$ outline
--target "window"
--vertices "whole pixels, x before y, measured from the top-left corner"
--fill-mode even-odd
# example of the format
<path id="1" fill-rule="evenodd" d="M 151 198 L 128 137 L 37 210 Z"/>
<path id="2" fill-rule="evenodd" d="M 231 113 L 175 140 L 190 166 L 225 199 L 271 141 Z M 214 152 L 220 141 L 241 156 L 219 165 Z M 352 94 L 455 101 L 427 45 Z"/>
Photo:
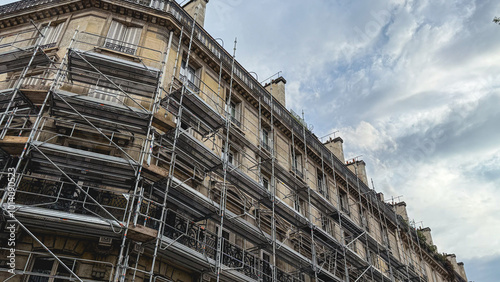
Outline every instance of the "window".
<path id="1" fill-rule="evenodd" d="M 266 190 L 270 191 L 269 179 L 267 177 L 263 176 L 262 179 L 262 184 Z"/>
<path id="2" fill-rule="evenodd" d="M 321 219 L 322 229 L 328 233 L 331 234 L 333 234 L 334 227 L 333 222 L 330 218 L 325 215 L 321 214 Z"/>
<path id="3" fill-rule="evenodd" d="M 349 245 L 348 248 L 349 248 L 355 252 L 357 251 L 357 245 L 356 238 L 354 237 L 349 233 L 345 231 L 344 232 L 344 243 L 345 245 Z"/>
<path id="4" fill-rule="evenodd" d="M 229 241 L 229 232 L 228 232 L 224 230 L 222 232 L 222 237 L 227 241 Z"/>
<path id="5" fill-rule="evenodd" d="M 165 5 L 165 1 L 163 0 L 151 0 L 149 6 L 150 4 L 150 7 L 161 10 L 163 10 L 163 9 Z M 145 2 L 148 3 L 149 3 L 149 1 Z"/>
<path id="6" fill-rule="evenodd" d="M 303 178 L 302 165 L 302 155 L 298 153 L 295 152 L 295 156 L 294 156 L 292 165 L 293 165 L 292 169 L 293 171 L 298 177 Z"/>
<path id="7" fill-rule="evenodd" d="M 340 207 L 343 212 L 349 213 L 349 209 L 348 198 L 347 193 L 346 193 L 343 191 L 339 191 L 339 203 Z"/>
<path id="8" fill-rule="evenodd" d="M 222 232 L 222 238 L 225 240 L 223 241 L 228 241 L 229 243 L 230 234 L 229 232 L 223 229 Z M 219 231 L 219 226 L 216 226 L 215 231 L 215 233 L 218 237 Z"/>
<path id="9" fill-rule="evenodd" d="M 270 263 L 270 255 L 264 252 L 263 251 L 262 257 L 263 261 L 268 262 L 266 263 Z"/>
<path id="10" fill-rule="evenodd" d="M 56 47 L 59 38 L 63 30 L 64 22 L 57 24 L 51 24 L 50 26 L 46 26 L 42 30 L 43 36 L 40 43 L 40 48 L 45 49 Z"/>
<path id="11" fill-rule="evenodd" d="M 364 208 L 360 206 L 360 219 L 362 227 L 368 232 L 370 231 L 369 227 L 369 223 L 368 220 L 369 216 L 367 210 Z"/>
<path id="12" fill-rule="evenodd" d="M 232 122 L 239 127 L 241 127 L 240 116 L 239 107 L 240 109 L 240 104 L 232 100 L 226 103 L 226 110 L 228 113 L 230 117 Z"/>
<path id="13" fill-rule="evenodd" d="M 192 90 L 194 92 L 199 92 L 199 79 L 197 76 L 197 70 L 190 65 L 186 67 L 186 62 L 183 60 L 181 64 L 180 76 L 181 80 L 185 80 L 186 86 Z"/>
<path id="14" fill-rule="evenodd" d="M 303 215 L 305 215 L 306 211 L 306 202 L 301 199 L 300 197 L 296 196 L 295 203 L 294 202 L 295 208 L 295 210 Z"/>
<path id="15" fill-rule="evenodd" d="M 40 276 L 34 275 L 30 275 L 27 281 L 30 282 L 53 282 L 66 281 L 69 279 L 54 278 L 46 277 L 49 276 L 56 276 L 63 277 L 65 276 L 69 278 L 70 274 L 67 269 L 56 260 L 52 257 L 36 257 L 33 264 L 32 272 L 41 274 Z M 75 268 L 72 261 L 65 259 L 61 259 L 66 266 L 67 266 L 75 272 Z"/>
<path id="16" fill-rule="evenodd" d="M 327 187 L 326 183 L 326 179 L 322 171 L 318 169 L 317 174 L 317 182 L 318 192 L 322 195 L 327 199 L 329 199 L 328 187 Z"/>
<path id="17" fill-rule="evenodd" d="M 230 150 L 229 151 L 227 154 L 227 160 L 229 165 L 234 167 L 238 166 L 238 153 L 236 151 Z"/>
<path id="18" fill-rule="evenodd" d="M 193 135 L 194 133 L 193 127 L 192 127 L 187 123 L 189 122 L 181 122 L 181 129 L 182 129 L 190 135 Z M 176 117 L 176 122 L 179 122 L 177 121 L 178 117 Z"/>
<path id="19" fill-rule="evenodd" d="M 372 255 L 371 250 L 370 252 L 369 248 L 365 248 L 365 252 L 366 260 L 369 264 L 373 264 Z"/>
<path id="20" fill-rule="evenodd" d="M 142 28 L 134 26 L 128 26 L 124 24 L 117 21 L 113 20 L 111 24 L 110 28 L 108 32 L 104 47 L 109 49 L 133 55 L 135 55 L 139 41 L 141 36 Z"/>
<path id="21" fill-rule="evenodd" d="M 388 236 L 387 229 L 382 223 L 383 222 L 378 223 L 380 224 L 381 236 L 383 245 L 387 247 L 389 249 L 391 249 Z"/>
<path id="22" fill-rule="evenodd" d="M 111 102 L 116 103 L 123 104 L 123 103 L 125 96 L 121 91 L 106 88 L 92 85 L 89 90 L 88 95 L 90 97 L 97 98 L 97 99 Z"/>
<path id="23" fill-rule="evenodd" d="M 262 130 L 262 138 L 261 143 L 262 147 L 266 150 L 271 151 L 270 140 L 270 134 L 268 130 L 264 128 Z"/>
<path id="24" fill-rule="evenodd" d="M 270 256 L 268 253 L 264 252 L 262 252 L 263 270 L 264 274 L 263 281 L 271 281 L 272 277 L 271 261 Z"/>

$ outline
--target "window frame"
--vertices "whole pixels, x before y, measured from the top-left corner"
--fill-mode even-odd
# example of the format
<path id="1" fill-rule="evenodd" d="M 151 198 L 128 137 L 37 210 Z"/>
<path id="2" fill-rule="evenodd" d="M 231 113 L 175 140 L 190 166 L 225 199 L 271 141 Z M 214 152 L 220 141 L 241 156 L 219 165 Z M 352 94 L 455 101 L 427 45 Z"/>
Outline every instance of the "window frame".
<path id="1" fill-rule="evenodd" d="M 270 130 L 264 127 L 262 127 L 261 132 L 261 146 L 266 150 L 270 152 L 272 147 L 272 143 L 270 138 L 271 136 Z"/>
<path id="2" fill-rule="evenodd" d="M 193 65 L 191 61 L 190 62 L 188 66 L 186 66 L 186 60 L 183 58 L 181 62 L 181 66 L 179 72 L 179 77 L 182 82 L 184 76 L 186 79 L 186 86 L 196 93 L 200 92 L 201 75 L 201 67 L 196 67 L 198 66 Z"/>
<path id="3" fill-rule="evenodd" d="M 39 48 L 44 49 L 58 48 L 63 35 L 64 35 L 65 24 L 67 19 L 66 19 L 58 21 L 45 24 L 42 24 L 40 27 L 41 32 L 43 33 L 44 37 L 42 37 L 39 43 Z M 55 32 L 56 30 L 55 36 L 51 33 L 54 31 L 50 31 L 48 35 L 47 32 L 47 28 L 51 28 L 49 27 L 54 27 Z M 51 41 L 49 42 L 44 42 L 46 41 Z"/>
<path id="4" fill-rule="evenodd" d="M 339 208 L 344 212 L 348 214 L 350 214 L 349 203 L 349 198 L 347 193 L 339 188 L 339 194 L 338 192 L 339 202 Z"/>
<path id="5" fill-rule="evenodd" d="M 104 42 L 102 47 L 106 49 L 134 56 L 136 55 L 143 34 L 144 28 L 143 26 L 129 23 L 113 18 L 111 21 L 109 28 L 106 34 Z M 134 29 L 141 30 L 136 34 L 131 36 L 136 39 L 134 42 L 128 42 L 127 39 L 131 34 L 128 33 Z M 111 36 L 109 32 L 118 33 L 118 35 L 112 34 Z M 122 25 L 114 27 L 112 23 L 116 23 L 116 25 Z M 121 31 L 116 31 L 119 29 L 124 29 Z"/>
<path id="6" fill-rule="evenodd" d="M 303 170 L 304 168 L 303 162 L 302 155 L 301 153 L 296 151 L 297 150 L 293 150 L 291 151 L 295 153 L 293 154 L 292 155 L 292 170 L 295 175 L 302 179 L 304 178 Z"/>
<path id="7" fill-rule="evenodd" d="M 328 188 L 328 180 L 326 176 L 322 171 L 318 169 L 317 172 L 317 188 L 318 192 L 328 200 L 330 199 L 329 189 Z"/>
<path id="8" fill-rule="evenodd" d="M 71 278 L 72 276 L 59 262 L 59 261 L 52 257 L 48 256 L 40 256 L 36 255 L 31 263 L 31 274 L 27 277 L 25 281 L 30 282 L 59 282 L 66 281 L 69 279 L 63 279 L 52 276 L 66 277 Z M 50 273 L 36 272 L 33 271 L 38 259 L 42 259 L 51 260 L 52 266 L 51 264 Z M 60 259 L 76 274 L 77 264 L 76 260 L 72 260 L 67 258 Z M 62 269 L 62 273 L 68 274 L 67 276 L 59 275 L 57 274 L 61 271 L 60 266 Z M 46 276 L 42 276 L 34 274 L 37 273 L 48 275 Z"/>

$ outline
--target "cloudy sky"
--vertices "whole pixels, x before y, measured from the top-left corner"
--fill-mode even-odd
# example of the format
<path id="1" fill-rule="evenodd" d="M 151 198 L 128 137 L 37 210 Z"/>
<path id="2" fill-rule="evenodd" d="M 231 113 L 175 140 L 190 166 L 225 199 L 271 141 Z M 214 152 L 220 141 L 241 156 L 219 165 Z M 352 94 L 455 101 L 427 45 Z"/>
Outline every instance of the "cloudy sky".
<path id="1" fill-rule="evenodd" d="M 287 80 L 287 107 L 297 112 L 304 110 L 307 123 L 312 124 L 317 137 L 336 131 L 343 138 L 346 157 L 362 156 L 377 190 L 383 192 L 387 198 L 400 196 L 407 203 L 410 217 L 418 224 L 431 227 L 434 240 L 440 252 L 455 253 L 459 261 L 464 261 L 469 281 L 497 281 L 500 274 L 500 26 L 491 22 L 495 15 L 500 16 L 500 2 L 491 0 L 432 0 L 338 1 L 212 0 L 208 4 L 205 28 L 215 37 L 223 38 L 227 49 L 232 49 L 233 37 L 238 37 L 237 60 L 249 70 L 257 72 L 261 80 L 280 71 Z"/>

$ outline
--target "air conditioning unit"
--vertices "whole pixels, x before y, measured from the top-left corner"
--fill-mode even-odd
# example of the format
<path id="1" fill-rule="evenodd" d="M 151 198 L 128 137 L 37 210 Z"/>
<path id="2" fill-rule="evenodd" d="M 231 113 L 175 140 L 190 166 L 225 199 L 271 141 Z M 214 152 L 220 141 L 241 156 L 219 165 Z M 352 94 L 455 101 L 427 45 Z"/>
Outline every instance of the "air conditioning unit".
<path id="1" fill-rule="evenodd" d="M 112 239 L 109 237 L 99 237 L 99 241 L 98 245 L 102 247 L 111 247 L 112 243 Z"/>

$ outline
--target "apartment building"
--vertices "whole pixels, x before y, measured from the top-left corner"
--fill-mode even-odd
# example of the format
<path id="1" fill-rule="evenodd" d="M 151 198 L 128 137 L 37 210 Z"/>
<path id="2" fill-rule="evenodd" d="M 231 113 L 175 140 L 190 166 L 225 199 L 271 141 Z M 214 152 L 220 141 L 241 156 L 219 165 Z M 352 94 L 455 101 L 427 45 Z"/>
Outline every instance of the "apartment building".
<path id="1" fill-rule="evenodd" d="M 382 194 L 368 187 L 364 161 L 344 159 L 341 137 L 321 143 L 300 117 L 285 108 L 285 78 L 275 76 L 263 86 L 246 70 L 202 27 L 209 0 L 191 0 L 181 6 L 173 0 L 25 0 L 0 6 L 0 182 L 1 192 L 0 279 L 11 281 L 397 281 L 467 281 L 463 263 L 457 262 L 455 255 L 441 255 L 433 244 L 430 229 L 415 229 L 410 223 L 404 202 L 386 202 Z"/>

